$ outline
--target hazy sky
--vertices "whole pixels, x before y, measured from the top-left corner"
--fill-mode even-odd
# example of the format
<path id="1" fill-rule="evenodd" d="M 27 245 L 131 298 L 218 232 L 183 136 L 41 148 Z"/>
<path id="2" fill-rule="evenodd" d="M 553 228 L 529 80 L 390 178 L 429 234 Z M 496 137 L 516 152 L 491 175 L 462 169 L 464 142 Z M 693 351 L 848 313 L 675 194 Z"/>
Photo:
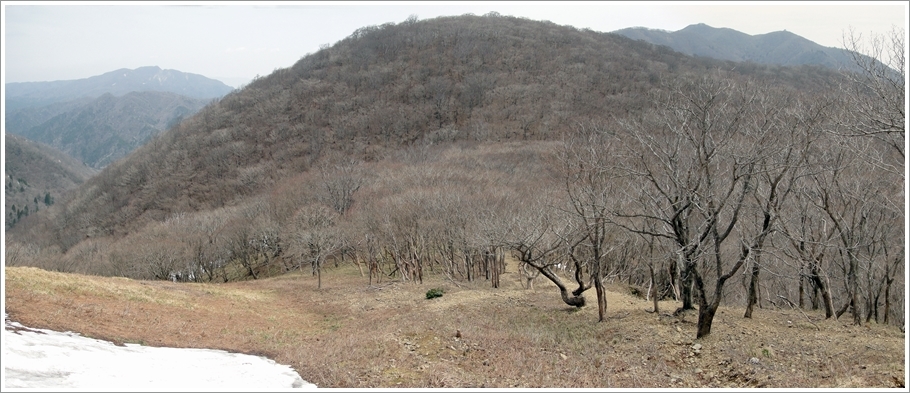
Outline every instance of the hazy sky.
<path id="1" fill-rule="evenodd" d="M 787 30 L 825 46 L 842 48 L 843 33 L 851 28 L 865 35 L 885 32 L 893 26 L 906 27 L 908 10 L 907 2 L 630 2 L 255 2 L 134 2 L 60 3 L 3 1 L 2 5 L 3 31 L 3 82 L 46 81 L 84 78 L 123 68 L 154 66 L 198 74 L 221 80 L 233 86 L 259 75 L 265 76 L 278 68 L 289 67 L 306 54 L 316 52 L 322 44 L 333 44 L 363 26 L 402 22 L 412 13 L 422 20 L 444 15 L 483 14 L 494 11 L 504 14 L 606 32 L 637 26 L 675 31 L 696 23 L 730 28 L 752 35 Z"/>

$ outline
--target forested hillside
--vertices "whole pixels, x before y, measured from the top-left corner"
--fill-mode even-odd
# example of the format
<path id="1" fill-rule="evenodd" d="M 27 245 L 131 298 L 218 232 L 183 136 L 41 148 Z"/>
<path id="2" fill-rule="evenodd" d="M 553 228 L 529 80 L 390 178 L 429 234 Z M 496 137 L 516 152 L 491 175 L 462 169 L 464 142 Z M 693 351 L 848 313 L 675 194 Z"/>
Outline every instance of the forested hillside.
<path id="1" fill-rule="evenodd" d="M 688 57 L 661 48 L 612 35 L 514 18 L 467 16 L 363 28 L 335 45 L 303 58 L 296 65 L 250 83 L 244 90 L 232 93 L 144 148 L 130 159 L 95 178 L 84 190 L 96 190 L 82 195 L 71 207 L 79 222 L 95 222 L 91 226 L 61 228 L 77 237 L 124 232 L 120 227 L 162 220 L 172 213 L 215 208 L 273 185 L 276 180 L 305 170 L 326 151 L 340 151 L 356 159 L 375 160 L 400 147 L 449 141 L 558 140 L 562 134 L 587 121 L 640 112 L 649 103 L 648 91 L 659 87 L 660 79 L 675 74 L 700 73 L 719 68 L 735 68 L 732 64 Z M 836 75 L 819 70 L 783 70 L 755 66 L 737 68 L 737 75 L 750 74 L 758 78 L 782 80 L 808 90 L 830 83 Z"/>
<path id="2" fill-rule="evenodd" d="M 4 135 L 6 164 L 5 169 L 5 222 L 7 230 L 21 219 L 52 205 L 68 191 L 73 189 L 97 172 L 62 152 L 45 145 L 14 135 Z"/>
<path id="3" fill-rule="evenodd" d="M 5 130 L 6 133 L 22 134 L 33 127 L 37 126 L 60 114 L 71 111 L 88 104 L 96 99 L 92 97 L 84 97 L 68 101 L 55 103 L 43 106 L 24 108 L 14 110 L 8 106 L 6 107 Z"/>
<path id="4" fill-rule="evenodd" d="M 653 299 L 678 299 L 681 311 L 698 308 L 697 337 L 708 335 L 720 303 L 744 306 L 749 317 L 754 307 L 822 307 L 831 318 L 850 312 L 854 322 L 903 323 L 903 131 L 903 83 L 883 83 L 871 94 L 850 78 L 889 78 L 894 73 L 842 74 L 819 67 L 779 67 L 696 58 L 621 36 L 492 14 L 440 18 L 366 27 L 211 104 L 90 179 L 69 198 L 16 225 L 7 248 L 19 252 L 15 263 L 68 271 L 139 278 L 219 282 L 260 278 L 306 269 L 319 277 L 334 265 L 356 263 L 368 284 L 381 277 L 420 283 L 425 275 L 442 275 L 453 282 L 484 280 L 498 288 L 506 254 L 516 259 L 529 283 L 538 275 L 552 282 L 565 305 L 583 307 L 593 288 L 600 322 L 608 315 L 604 282 L 625 282 Z"/>
<path id="5" fill-rule="evenodd" d="M 13 122 L 7 121 L 7 132 L 17 134 L 32 140 L 44 143 L 64 152 L 93 168 L 100 169 L 131 152 L 155 135 L 177 124 L 185 117 L 189 117 L 207 104 L 210 100 L 196 99 L 168 92 L 145 91 L 141 92 L 131 92 L 118 97 L 108 93 L 90 101 L 78 100 L 79 105 L 63 106 L 67 109 L 59 112 L 50 109 L 63 105 L 57 104 L 48 107 L 23 109 L 16 112 Z M 25 119 L 40 116 L 45 111 L 55 114 L 35 124 Z"/>

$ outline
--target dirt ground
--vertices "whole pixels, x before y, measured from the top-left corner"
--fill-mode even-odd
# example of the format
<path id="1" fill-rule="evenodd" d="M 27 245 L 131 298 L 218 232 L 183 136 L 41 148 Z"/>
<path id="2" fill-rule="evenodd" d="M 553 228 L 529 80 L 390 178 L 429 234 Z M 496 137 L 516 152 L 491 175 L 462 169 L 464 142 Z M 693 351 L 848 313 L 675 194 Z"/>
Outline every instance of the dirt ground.
<path id="1" fill-rule="evenodd" d="M 792 309 L 757 309 L 750 320 L 742 318 L 742 306 L 720 307 L 710 335 L 695 340 L 695 312 L 673 317 L 677 302 L 661 302 L 659 314 L 649 312 L 652 304 L 619 284 L 608 287 L 608 320 L 598 324 L 596 305 L 577 309 L 562 304 L 555 287 L 538 277 L 533 290 L 524 289 L 513 264 L 502 277 L 502 287 L 493 289 L 486 280 L 458 284 L 430 274 L 421 284 L 387 279 L 372 285 L 352 266 L 326 269 L 319 290 L 314 276 L 297 273 L 269 279 L 223 284 L 178 283 L 83 276 L 49 272 L 33 268 L 5 267 L 6 309 L 10 319 L 29 327 L 78 332 L 89 337 L 154 346 L 213 348 L 267 356 L 298 371 L 303 378 L 322 387 L 353 388 L 457 387 L 540 388 L 659 388 L 675 387 L 884 388 L 905 387 L 906 341 L 898 327 L 878 325 L 852 326 L 847 319 L 825 321 L 822 313 Z M 444 296 L 426 300 L 427 290 L 441 287 Z M 593 290 L 585 295 L 595 304 Z"/>

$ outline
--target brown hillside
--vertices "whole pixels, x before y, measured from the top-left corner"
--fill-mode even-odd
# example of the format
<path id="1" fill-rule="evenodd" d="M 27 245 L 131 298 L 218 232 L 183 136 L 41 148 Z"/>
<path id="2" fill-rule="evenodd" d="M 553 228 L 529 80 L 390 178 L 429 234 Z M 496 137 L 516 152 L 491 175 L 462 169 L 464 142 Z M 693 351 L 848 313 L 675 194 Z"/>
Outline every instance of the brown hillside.
<path id="1" fill-rule="evenodd" d="M 66 218 L 53 211 L 43 222 L 56 233 L 40 236 L 34 232 L 21 235 L 67 249 L 88 236 L 123 235 L 179 212 L 195 212 L 223 207 L 265 192 L 288 177 L 307 170 L 329 151 L 340 151 L 354 158 L 373 161 L 392 155 L 401 147 L 457 141 L 555 140 L 585 122 L 638 113 L 650 105 L 649 92 L 660 87 L 660 81 L 684 74 L 699 74 L 718 69 L 735 69 L 733 76 L 748 75 L 810 90 L 832 83 L 833 72 L 731 64 L 703 58 L 698 59 L 619 36 L 511 17 L 466 15 L 364 27 L 338 43 L 308 55 L 289 68 L 281 69 L 210 105 L 169 133 L 158 136 L 123 162 L 110 166 L 57 209 L 68 211 Z"/>

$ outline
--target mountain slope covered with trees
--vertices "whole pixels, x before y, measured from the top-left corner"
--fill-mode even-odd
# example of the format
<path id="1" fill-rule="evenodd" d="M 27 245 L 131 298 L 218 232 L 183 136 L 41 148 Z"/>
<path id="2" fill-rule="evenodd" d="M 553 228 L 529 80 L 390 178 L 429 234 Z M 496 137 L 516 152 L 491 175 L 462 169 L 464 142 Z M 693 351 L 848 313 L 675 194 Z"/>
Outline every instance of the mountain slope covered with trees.
<path id="1" fill-rule="evenodd" d="M 131 92 L 118 97 L 108 93 L 88 102 L 76 101 L 80 103 L 35 125 L 22 124 L 25 128 L 7 127 L 7 132 L 17 134 L 32 140 L 47 144 L 64 152 L 94 168 L 99 169 L 126 155 L 155 135 L 179 123 L 184 117 L 188 117 L 203 107 L 208 101 L 166 92 L 147 91 L 143 92 Z M 16 114 L 23 114 L 39 111 L 44 108 L 30 108 L 21 110 Z"/>
<path id="2" fill-rule="evenodd" d="M 383 278 L 419 283 L 428 275 L 440 275 L 454 283 L 484 281 L 498 289 L 507 255 L 515 260 L 529 288 L 536 277 L 544 277 L 565 305 L 584 308 L 594 296 L 599 322 L 609 318 L 605 283 L 625 282 L 655 301 L 672 299 L 681 305 L 677 313 L 696 312 L 695 337 L 707 336 L 721 304 L 743 307 L 748 319 L 755 308 L 788 306 L 823 310 L 829 319 L 850 313 L 853 323 L 903 323 L 903 209 L 903 109 L 903 81 L 883 80 L 894 73 L 844 74 L 819 67 L 781 67 L 698 58 L 625 37 L 489 13 L 360 28 L 351 35 L 214 102 L 83 184 L 71 197 L 25 220 L 12 231 L 12 249 L 60 250 L 17 259 L 31 265 L 76 272 L 161 280 L 218 282 L 257 279 L 305 269 L 323 286 L 323 272 L 344 264 L 356 264 L 368 286 Z M 876 93 L 844 86 L 876 86 Z M 884 84 L 854 84 L 866 77 Z"/>
<path id="3" fill-rule="evenodd" d="M 271 187 L 276 180 L 305 171 L 324 153 L 336 150 L 359 160 L 374 161 L 403 146 L 456 141 L 553 140 L 586 121 L 638 113 L 649 104 L 648 91 L 659 87 L 660 79 L 679 73 L 701 73 L 734 65 L 708 59 L 695 59 L 665 49 L 616 36 L 515 18 L 466 16 L 365 27 L 333 46 L 305 57 L 296 64 L 250 83 L 244 90 L 230 94 L 143 148 L 128 160 L 101 174 L 86 189 L 104 190 L 103 194 L 88 194 L 72 207 L 75 214 L 92 216 L 90 227 L 61 229 L 81 231 L 83 235 L 121 232 L 120 226 L 164 219 L 172 213 L 216 208 Z M 762 79 L 783 80 L 809 90 L 829 84 L 836 74 L 740 66 L 736 75 L 750 74 Z M 130 205 L 130 214 L 115 213 L 109 206 L 125 206 Z M 137 173 L 135 181 L 123 181 L 124 173 Z"/>
<path id="4" fill-rule="evenodd" d="M 54 204 L 57 200 L 62 199 L 65 192 L 75 188 L 97 172 L 64 153 L 49 146 L 14 135 L 4 135 L 6 164 L 5 169 L 5 204 L 6 208 L 4 221 L 7 229 L 14 225 L 22 218 Z"/>

